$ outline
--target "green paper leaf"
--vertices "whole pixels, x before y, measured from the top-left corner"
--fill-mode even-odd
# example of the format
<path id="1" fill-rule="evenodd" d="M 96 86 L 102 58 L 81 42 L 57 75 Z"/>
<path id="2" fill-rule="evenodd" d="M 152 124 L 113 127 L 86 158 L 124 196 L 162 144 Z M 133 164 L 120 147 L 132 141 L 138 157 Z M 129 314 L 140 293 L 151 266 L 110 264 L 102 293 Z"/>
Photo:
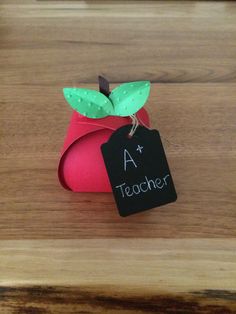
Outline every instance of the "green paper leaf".
<path id="1" fill-rule="evenodd" d="M 87 117 L 92 118 L 102 118 L 114 114 L 113 105 L 108 97 L 99 92 L 95 90 L 86 89 L 80 88 L 64 88 L 63 90 L 64 96 L 66 100 L 74 110 Z"/>
<path id="2" fill-rule="evenodd" d="M 150 82 L 148 81 L 138 81 L 136 82 L 131 82 L 122 84 L 113 90 L 109 96 L 109 98 L 112 102 L 114 106 L 114 115 L 119 116 L 128 116 L 135 113 L 141 108 L 142 108 L 146 101 L 147 101 L 150 91 Z"/>

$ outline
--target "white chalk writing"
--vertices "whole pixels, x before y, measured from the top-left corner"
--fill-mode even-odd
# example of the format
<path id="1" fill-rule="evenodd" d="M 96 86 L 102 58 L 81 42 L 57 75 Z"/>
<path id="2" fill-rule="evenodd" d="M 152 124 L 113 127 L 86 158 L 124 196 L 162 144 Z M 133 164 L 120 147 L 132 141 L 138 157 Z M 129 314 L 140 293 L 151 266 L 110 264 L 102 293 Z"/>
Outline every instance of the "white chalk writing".
<path id="1" fill-rule="evenodd" d="M 124 149 L 124 168 L 125 172 L 127 169 L 127 163 L 130 162 L 134 165 L 135 168 L 137 168 L 137 166 L 135 162 L 128 151 L 129 150 Z"/>
<path id="2" fill-rule="evenodd" d="M 131 197 L 137 195 L 141 193 L 145 193 L 149 191 L 156 190 L 162 190 L 166 185 L 167 187 L 168 183 L 167 178 L 171 176 L 168 174 L 161 178 L 158 178 L 150 179 L 146 176 L 145 175 L 145 180 L 137 184 L 130 186 L 125 183 L 118 185 L 114 188 L 119 189 L 123 198 L 126 197 Z"/>

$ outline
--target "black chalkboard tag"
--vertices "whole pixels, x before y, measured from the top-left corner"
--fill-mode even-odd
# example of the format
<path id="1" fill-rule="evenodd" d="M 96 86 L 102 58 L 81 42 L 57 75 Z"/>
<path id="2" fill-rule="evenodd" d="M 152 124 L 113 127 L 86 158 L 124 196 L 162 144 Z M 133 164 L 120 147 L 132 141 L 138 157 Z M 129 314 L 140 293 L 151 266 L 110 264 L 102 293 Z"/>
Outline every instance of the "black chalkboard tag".
<path id="1" fill-rule="evenodd" d="M 107 143 L 104 143 L 101 148 L 105 164 L 119 212 L 121 216 L 126 216 L 172 202 L 176 201 L 177 196 L 172 178 L 167 161 L 159 133 L 157 130 L 150 130 L 143 126 L 139 126 L 133 136 L 129 137 L 128 135 L 133 125 L 127 125 L 120 128 L 113 133 Z"/>

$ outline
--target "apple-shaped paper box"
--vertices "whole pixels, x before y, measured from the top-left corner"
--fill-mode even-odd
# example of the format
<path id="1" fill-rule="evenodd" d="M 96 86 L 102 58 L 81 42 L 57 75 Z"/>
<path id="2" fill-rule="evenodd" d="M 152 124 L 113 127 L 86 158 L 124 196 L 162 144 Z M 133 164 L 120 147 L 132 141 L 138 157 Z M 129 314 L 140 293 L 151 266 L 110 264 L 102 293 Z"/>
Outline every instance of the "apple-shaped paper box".
<path id="1" fill-rule="evenodd" d="M 64 95 L 67 101 L 74 109 L 62 150 L 58 168 L 58 175 L 61 185 L 66 189 L 76 192 L 111 192 L 111 187 L 104 163 L 100 148 L 103 143 L 107 142 L 113 132 L 122 126 L 133 123 L 130 116 L 135 114 L 140 124 L 145 126 L 149 126 L 149 118 L 145 109 L 141 108 L 145 103 L 149 95 L 150 89 L 150 82 L 146 81 L 133 82 L 121 84 L 110 93 L 108 83 L 105 79 L 99 77 L 100 91 L 77 88 L 64 88 Z"/>

